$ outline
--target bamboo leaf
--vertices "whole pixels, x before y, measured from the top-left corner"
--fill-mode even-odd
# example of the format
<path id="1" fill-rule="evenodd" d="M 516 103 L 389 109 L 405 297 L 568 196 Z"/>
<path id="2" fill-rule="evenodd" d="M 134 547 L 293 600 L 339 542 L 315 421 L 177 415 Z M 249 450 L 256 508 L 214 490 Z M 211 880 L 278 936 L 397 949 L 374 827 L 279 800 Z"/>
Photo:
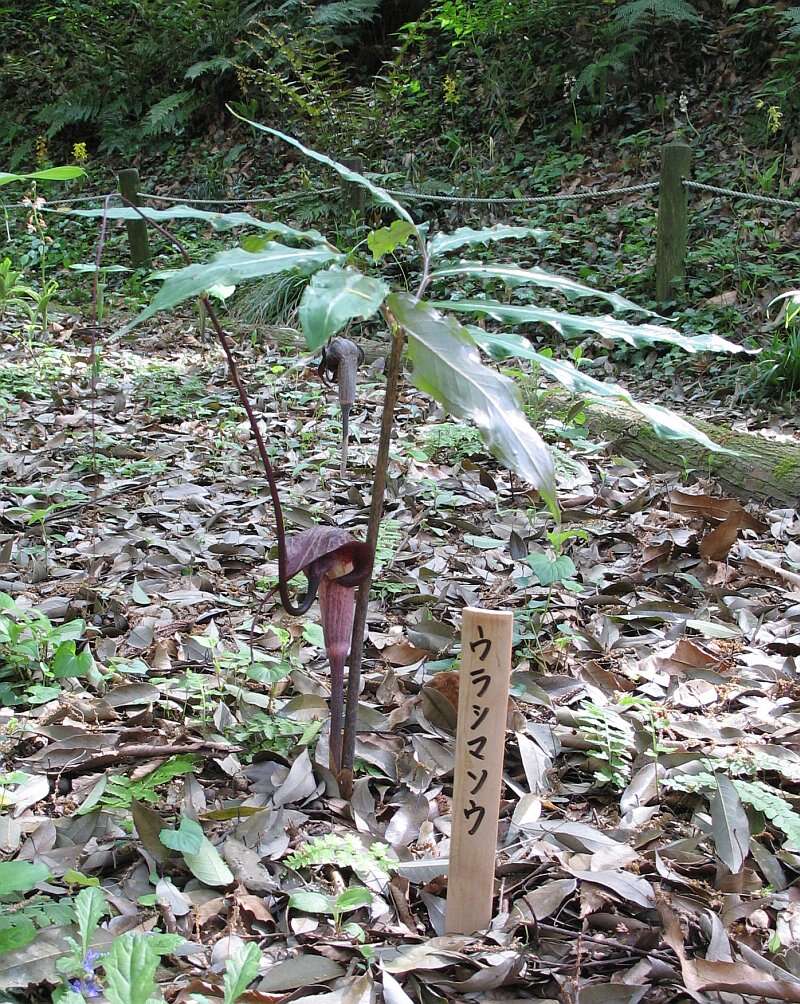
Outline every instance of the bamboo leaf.
<path id="1" fill-rule="evenodd" d="M 523 336 L 511 333 L 490 333 L 476 326 L 468 326 L 469 330 L 480 347 L 495 359 L 502 359 L 511 356 L 528 359 L 538 365 L 547 376 L 558 381 L 569 390 L 592 398 L 620 400 L 633 408 L 645 417 L 658 436 L 665 439 L 691 440 L 711 451 L 731 454 L 736 453 L 719 445 L 681 416 L 664 407 L 638 401 L 623 387 L 617 384 L 602 382 L 582 372 L 572 364 L 536 352 Z"/>
<path id="2" fill-rule="evenodd" d="M 466 245 L 483 244 L 500 240 L 534 238 L 541 244 L 548 238 L 549 232 L 540 228 L 513 226 L 498 224 L 492 227 L 477 230 L 467 227 L 462 227 L 451 233 L 437 233 L 429 243 L 429 251 L 431 258 L 447 254 L 454 250 Z"/>
<path id="3" fill-rule="evenodd" d="M 253 253 L 237 248 L 217 254 L 209 263 L 194 264 L 175 271 L 168 275 L 148 307 L 123 329 L 123 333 L 160 311 L 172 308 L 185 300 L 197 297 L 217 285 L 235 285 L 242 281 L 291 270 L 310 273 L 327 264 L 340 260 L 342 256 L 326 247 L 293 248 L 274 242 L 268 242 L 263 249 Z"/>
<path id="4" fill-rule="evenodd" d="M 660 343 L 674 345 L 690 353 L 706 351 L 740 353 L 749 350 L 714 334 L 693 336 L 684 336 L 672 328 L 649 324 L 633 324 L 609 315 L 593 316 L 574 315 L 566 312 L 536 306 L 505 304 L 490 300 L 475 299 L 471 300 L 433 301 L 433 305 L 440 309 L 464 313 L 485 315 L 495 320 L 517 324 L 526 323 L 545 323 L 565 337 L 580 335 L 590 330 L 606 338 L 622 341 L 634 347 L 646 346 Z"/>
<path id="5" fill-rule="evenodd" d="M 536 488 L 552 510 L 556 512 L 554 471 L 552 458 L 544 442 L 528 423 L 519 404 L 518 392 L 513 382 L 482 364 L 476 344 L 469 332 L 453 318 L 441 314 L 429 304 L 417 301 L 408 294 L 394 293 L 387 298 L 387 308 L 409 335 L 409 356 L 413 364 L 412 380 L 419 389 L 431 395 L 451 413 L 476 425 L 491 452 L 504 464 Z"/>
<path id="6" fill-rule="evenodd" d="M 610 303 L 615 309 L 635 311 L 653 315 L 651 311 L 642 308 L 618 294 L 598 290 L 568 278 L 537 268 L 526 269 L 514 265 L 490 264 L 479 262 L 460 262 L 460 264 L 439 269 L 432 274 L 432 279 L 447 278 L 460 275 L 469 275 L 487 279 L 501 279 L 511 286 L 531 285 L 553 289 L 572 299 L 580 297 L 594 297 L 603 299 Z"/>
<path id="7" fill-rule="evenodd" d="M 300 230 L 275 221 L 264 221 L 245 212 L 237 212 L 223 213 L 207 211 L 184 205 L 177 205 L 167 209 L 142 208 L 138 211 L 130 207 L 102 209 L 71 210 L 69 215 L 97 218 L 105 217 L 112 220 L 139 220 L 143 215 L 146 219 L 161 222 L 173 220 L 197 220 L 209 223 L 215 230 L 224 231 L 241 226 L 250 226 L 286 238 L 324 244 L 325 240 L 322 234 L 315 230 Z"/>
<path id="8" fill-rule="evenodd" d="M 277 130 L 251 120 L 235 112 L 228 104 L 227 109 L 237 118 L 259 130 L 275 136 L 299 150 L 306 156 L 328 166 L 346 180 L 365 188 L 379 201 L 392 207 L 399 216 L 410 223 L 416 232 L 417 228 L 411 216 L 387 191 L 371 182 L 365 177 L 324 154 L 320 153 L 305 146 L 297 140 Z"/>
<path id="9" fill-rule="evenodd" d="M 380 307 L 390 290 L 381 280 L 367 276 L 353 269 L 343 269 L 335 266 L 327 270 L 316 272 L 304 292 L 299 309 L 299 316 L 308 347 L 314 351 L 335 335 L 351 320 L 357 318 L 366 319 L 372 316 Z"/>
<path id="10" fill-rule="evenodd" d="M 76 166 L 62 166 L 25 174 L 17 174 L 5 172 L 0 172 L 0 186 L 19 181 L 37 180 L 54 181 L 62 181 L 71 180 L 86 176 L 86 171 Z"/>

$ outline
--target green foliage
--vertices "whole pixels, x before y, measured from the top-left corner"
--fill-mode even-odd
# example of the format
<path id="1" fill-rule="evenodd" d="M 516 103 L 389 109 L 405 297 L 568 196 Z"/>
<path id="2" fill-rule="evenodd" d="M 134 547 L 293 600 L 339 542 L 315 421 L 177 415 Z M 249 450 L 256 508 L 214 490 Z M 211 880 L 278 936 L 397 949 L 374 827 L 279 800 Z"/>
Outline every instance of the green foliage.
<path id="1" fill-rule="evenodd" d="M 477 299 L 469 302 L 456 298 L 430 303 L 421 298 L 429 285 L 451 279 L 474 284 L 504 282 L 514 294 L 529 287 L 550 289 L 568 299 L 598 297 L 620 310 L 640 310 L 636 304 L 614 292 L 600 292 L 580 282 L 539 269 L 474 261 L 429 270 L 433 247 L 405 209 L 387 191 L 346 166 L 276 130 L 245 119 L 258 130 L 279 138 L 310 158 L 332 169 L 348 182 L 359 185 L 411 227 L 421 255 L 421 285 L 415 297 L 405 292 L 387 292 L 388 285 L 365 272 L 369 264 L 351 256 L 354 268 L 338 268 L 343 258 L 329 241 L 295 249 L 270 240 L 246 238 L 238 248 L 218 254 L 209 264 L 190 265 L 164 275 L 163 284 L 151 303 L 128 327 L 221 283 L 234 285 L 249 279 L 304 270 L 311 278 L 301 306 L 307 343 L 313 350 L 351 319 L 369 320 L 380 308 L 391 328 L 404 330 L 414 385 L 436 399 L 453 415 L 475 423 L 488 449 L 505 465 L 538 490 L 549 507 L 556 512 L 553 460 L 541 439 L 525 419 L 516 387 L 508 378 L 482 363 L 475 333 L 435 308 L 482 311 L 501 320 L 544 320 L 547 309 Z M 690 348 L 738 351 L 738 345 L 708 336 L 692 342 L 667 327 L 625 324 L 625 337 L 633 342 L 665 342 Z M 658 432 L 668 428 L 670 436 L 696 439 L 704 435 L 665 409 L 652 410 L 647 415 Z M 438 249 L 485 243 L 489 239 L 519 236 L 514 227 L 512 231 L 459 231 L 450 241 L 439 237 Z M 563 327 L 573 322 L 579 329 L 614 330 L 614 319 L 589 319 L 559 311 L 557 323 Z"/>
<path id="2" fill-rule="evenodd" d="M 754 379 L 749 385 L 749 391 L 757 400 L 769 397 L 780 399 L 793 399 L 800 391 L 800 291 L 792 291 L 777 298 L 787 300 L 786 307 L 784 330 L 779 329 L 774 332 L 770 341 L 763 349 L 757 361 L 753 363 Z"/>
<path id="3" fill-rule="evenodd" d="M 288 759 L 297 748 L 307 746 L 313 742 L 322 725 L 321 721 L 307 723 L 301 723 L 285 716 L 256 712 L 240 725 L 233 726 L 230 731 L 231 738 L 246 749 L 245 759 L 249 760 L 258 753 L 267 751 Z"/>
<path id="4" fill-rule="evenodd" d="M 76 643 L 84 633 L 85 623 L 78 618 L 56 627 L 41 611 L 24 609 L 6 594 L 0 593 L 0 699 L 4 705 L 15 705 L 27 702 L 42 703 L 53 698 L 59 691 L 56 680 L 67 677 L 85 677 L 94 669 L 94 663 L 88 647 L 78 652 Z"/>
<path id="5" fill-rule="evenodd" d="M 438 458 L 452 460 L 462 460 L 483 451 L 484 447 L 482 439 L 476 429 L 459 424 L 447 423 L 440 423 L 427 430 L 423 440 L 423 447 L 426 454 L 433 459 Z"/>
<path id="6" fill-rule="evenodd" d="M 235 1004 L 245 993 L 249 985 L 258 976 L 262 960 L 262 953 L 255 943 L 240 944 L 226 963 L 226 967 L 223 979 L 223 1004 Z"/>
<path id="7" fill-rule="evenodd" d="M 170 758 L 151 772 L 135 780 L 124 774 L 110 775 L 105 779 L 105 787 L 101 797 L 101 802 L 110 808 L 122 809 L 129 808 L 134 800 L 141 802 L 154 803 L 160 799 L 158 788 L 179 776 L 193 772 L 196 762 L 196 757 L 185 754 Z"/>
<path id="8" fill-rule="evenodd" d="M 617 789 L 623 789 L 630 780 L 632 756 L 635 735 L 633 727 L 615 708 L 609 705 L 602 707 L 591 701 L 585 701 L 576 714 L 580 736 L 591 745 L 590 758 L 597 763 L 594 777 L 602 784 L 608 784 Z"/>
<path id="9" fill-rule="evenodd" d="M 622 26 L 627 29 L 640 27 L 645 29 L 658 22 L 671 22 L 676 24 L 681 22 L 698 23 L 700 19 L 696 9 L 686 0 L 630 0 L 616 7 L 614 14 L 615 19 Z"/>
<path id="10" fill-rule="evenodd" d="M 749 781 L 738 778 L 732 778 L 732 783 L 742 802 L 751 806 L 765 816 L 775 828 L 783 833 L 787 842 L 786 847 L 796 851 L 800 849 L 800 816 L 779 790 L 773 786 L 761 781 Z M 717 785 L 713 773 L 704 771 L 696 774 L 678 774 L 666 780 L 665 787 L 687 792 L 714 791 Z M 709 765 L 720 770 L 724 764 L 720 761 L 709 761 Z"/>
<path id="11" fill-rule="evenodd" d="M 344 914 L 371 904 L 373 897 L 369 889 L 359 886 L 352 886 L 336 896 L 327 895 L 319 892 L 302 890 L 291 893 L 289 900 L 289 907 L 308 913 L 330 915 L 333 919 L 334 927 L 339 931 L 341 924 L 341 920 Z M 359 930 L 363 940 L 363 933 Z"/>
<path id="12" fill-rule="evenodd" d="M 296 869 L 328 865 L 335 865 L 339 867 L 349 867 L 357 870 L 370 872 L 376 869 L 387 875 L 395 863 L 388 853 L 388 846 L 378 842 L 373 842 L 368 849 L 353 835 L 330 834 L 312 838 L 286 857 L 285 862 L 288 866 Z"/>
<path id="13" fill-rule="evenodd" d="M 186 127 L 198 105 L 198 98 L 190 91 L 180 91 L 165 97 L 150 108 L 144 117 L 141 130 L 143 136 L 155 136 L 165 133 L 179 133 Z"/>

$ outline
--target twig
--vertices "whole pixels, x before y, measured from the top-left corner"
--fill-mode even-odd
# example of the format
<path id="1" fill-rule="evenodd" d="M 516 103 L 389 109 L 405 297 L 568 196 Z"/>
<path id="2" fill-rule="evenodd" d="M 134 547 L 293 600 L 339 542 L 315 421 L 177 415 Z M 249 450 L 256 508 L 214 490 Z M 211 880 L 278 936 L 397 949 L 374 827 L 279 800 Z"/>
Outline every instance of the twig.
<path id="1" fill-rule="evenodd" d="M 207 742 L 160 745 L 146 744 L 132 744 L 105 754 L 78 756 L 68 764 L 56 767 L 44 767 L 46 771 L 51 774 L 68 775 L 85 771 L 113 766 L 126 761 L 161 757 L 168 758 L 180 754 L 203 753 L 221 753 L 228 754 L 237 751 L 237 748 L 221 743 Z"/>

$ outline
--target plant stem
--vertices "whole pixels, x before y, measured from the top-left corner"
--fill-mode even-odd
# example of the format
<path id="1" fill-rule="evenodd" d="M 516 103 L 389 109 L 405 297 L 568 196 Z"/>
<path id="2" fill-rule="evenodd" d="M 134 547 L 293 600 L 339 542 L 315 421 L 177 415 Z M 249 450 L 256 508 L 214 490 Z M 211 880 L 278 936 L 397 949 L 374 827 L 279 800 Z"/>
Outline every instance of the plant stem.
<path id="1" fill-rule="evenodd" d="M 203 294 L 199 299 L 213 327 L 225 355 L 230 375 L 248 419 L 253 437 L 266 474 L 275 518 L 278 549 L 279 578 L 278 587 L 282 605 L 289 614 L 298 616 L 308 611 L 316 596 L 316 588 L 310 577 L 308 591 L 298 604 L 294 604 L 288 592 L 287 563 L 284 520 L 275 476 L 257 420 L 248 396 L 240 377 L 231 344 L 207 295 Z M 123 196 L 122 201 L 152 226 L 178 249 L 187 265 L 192 265 L 191 257 L 182 242 Z"/>
<path id="2" fill-rule="evenodd" d="M 379 445 L 376 460 L 366 543 L 369 547 L 371 558 L 370 573 L 358 588 L 349 660 L 343 746 L 339 785 L 342 796 L 348 799 L 352 796 L 358 701 L 366 630 L 370 590 L 379 530 L 382 517 L 391 440 L 394 423 L 394 413 L 399 391 L 405 333 L 385 307 L 382 312 L 391 332 L 391 347 L 386 374 L 386 387 L 384 397 Z"/>

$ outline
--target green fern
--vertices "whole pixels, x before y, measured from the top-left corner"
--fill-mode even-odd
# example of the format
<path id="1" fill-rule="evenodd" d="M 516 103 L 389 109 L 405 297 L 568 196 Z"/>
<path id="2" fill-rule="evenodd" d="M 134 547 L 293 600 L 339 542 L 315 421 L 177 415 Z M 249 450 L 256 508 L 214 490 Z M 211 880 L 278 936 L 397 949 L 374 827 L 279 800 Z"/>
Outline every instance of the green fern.
<path id="1" fill-rule="evenodd" d="M 788 839 L 787 846 L 800 851 L 800 816 L 792 807 L 779 790 L 768 784 L 758 781 L 747 781 L 733 777 L 731 780 L 742 802 L 751 806 L 765 816 L 775 828 L 781 831 Z M 694 775 L 686 774 L 678 775 L 665 781 L 664 786 L 675 790 L 689 792 L 711 792 L 716 790 L 715 776 L 707 771 Z"/>
<path id="2" fill-rule="evenodd" d="M 223 56 L 218 56 L 211 59 L 196 62 L 187 69 L 184 75 L 184 79 L 194 80 L 201 76 L 211 73 L 220 75 L 236 67 L 233 60 Z"/>
<path id="3" fill-rule="evenodd" d="M 585 67 L 578 77 L 575 84 L 575 92 L 577 96 L 586 90 L 594 100 L 606 92 L 609 74 L 623 74 L 627 69 L 632 58 L 640 47 L 637 41 L 627 41 L 615 46 L 607 53 Z"/>
<path id="4" fill-rule="evenodd" d="M 142 134 L 146 136 L 153 136 L 171 132 L 175 132 L 185 127 L 197 105 L 198 97 L 189 91 L 180 91 L 165 97 L 150 108 L 145 117 L 142 124 Z"/>
<path id="5" fill-rule="evenodd" d="M 380 523 L 376 552 L 376 566 L 378 570 L 387 563 L 392 560 L 402 539 L 401 524 L 396 520 L 387 517 Z"/>
<path id="6" fill-rule="evenodd" d="M 358 27 L 371 22 L 378 16 L 381 6 L 381 0 L 335 0 L 314 10 L 311 20 L 313 24 L 338 30 Z"/>
<path id="7" fill-rule="evenodd" d="M 632 753 L 634 749 L 635 736 L 634 727 L 612 706 L 602 707 L 591 701 L 586 701 L 576 713 L 579 734 L 591 746 L 589 757 L 599 763 L 594 775 L 600 784 L 608 784 L 620 790 L 626 786 L 631 776 Z"/>
<path id="8" fill-rule="evenodd" d="M 782 12 L 780 16 L 786 27 L 785 31 L 781 35 L 782 38 L 800 38 L 800 7 L 792 7 Z"/>
<path id="9" fill-rule="evenodd" d="M 683 22 L 696 24 L 700 22 L 700 17 L 692 5 L 684 0 L 631 0 L 618 7 L 614 13 L 615 20 L 626 28 L 645 27 L 648 23 L 653 21 L 678 23 Z"/>

